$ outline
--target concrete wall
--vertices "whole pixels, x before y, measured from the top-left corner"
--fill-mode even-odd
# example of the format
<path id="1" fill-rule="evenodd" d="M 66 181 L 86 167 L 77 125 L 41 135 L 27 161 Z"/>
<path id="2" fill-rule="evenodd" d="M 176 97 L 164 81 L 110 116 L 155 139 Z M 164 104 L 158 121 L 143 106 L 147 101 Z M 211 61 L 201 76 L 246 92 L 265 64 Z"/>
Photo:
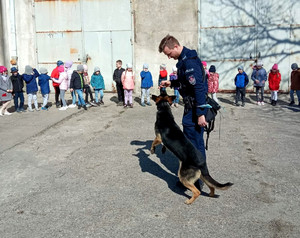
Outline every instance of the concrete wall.
<path id="1" fill-rule="evenodd" d="M 0 27 L 1 31 L 0 46 L 0 65 L 4 65 L 8 68 L 12 67 L 11 66 L 10 61 L 14 55 L 13 50 L 16 48 L 18 58 L 17 63 L 20 73 L 23 73 L 26 64 L 32 65 L 34 68 L 36 65 L 36 60 L 35 33 L 34 29 L 35 24 L 34 17 L 33 1 L 23 0 L 14 0 L 15 4 L 15 23 L 11 22 L 10 14 L 12 14 L 10 10 L 12 1 L 6 0 L 2 0 L 0 4 L 1 8 L 0 12 L 1 16 L 1 22 Z M 12 29 L 11 28 L 14 24 L 16 28 L 16 46 L 14 46 L 11 33 Z"/>
<path id="2" fill-rule="evenodd" d="M 172 67 L 176 64 L 176 61 L 169 59 L 163 54 L 158 52 L 158 47 L 162 38 L 168 34 L 175 36 L 181 44 L 191 48 L 197 49 L 198 40 L 197 29 L 198 25 L 197 10 L 197 0 L 173 0 L 155 1 L 133 0 L 134 22 L 134 49 L 136 80 L 136 91 L 140 91 L 140 79 L 139 74 L 142 69 L 143 63 L 149 63 L 149 70 L 152 74 L 155 86 L 152 90 L 153 94 L 158 92 L 157 88 L 160 64 L 166 63 L 168 72 L 170 75 Z"/>
<path id="3" fill-rule="evenodd" d="M 8 48 L 8 28 L 7 30 L 8 22 L 7 9 L 8 7 L 6 3 L 8 2 L 6 1 L 2 1 L 4 0 L 0 1 L 0 29 L 1 33 L 0 34 L 0 65 L 5 65 L 6 67 L 9 63 L 9 51 L 7 50 Z"/>

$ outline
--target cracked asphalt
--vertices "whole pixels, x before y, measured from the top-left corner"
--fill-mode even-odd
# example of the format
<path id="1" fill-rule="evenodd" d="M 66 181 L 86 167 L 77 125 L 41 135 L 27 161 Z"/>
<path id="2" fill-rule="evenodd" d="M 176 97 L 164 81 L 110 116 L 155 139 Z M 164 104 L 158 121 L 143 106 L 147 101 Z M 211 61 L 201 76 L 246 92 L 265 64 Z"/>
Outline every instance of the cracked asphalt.
<path id="1" fill-rule="evenodd" d="M 190 206 L 184 204 L 185 199 L 191 196 L 191 192 L 180 185 L 177 178 L 178 160 L 169 152 L 162 154 L 158 146 L 155 154 L 150 154 L 150 148 L 154 135 L 154 124 L 156 116 L 156 106 L 140 107 L 137 94 L 133 109 L 126 109 L 116 106 L 116 94 L 105 93 L 104 106 L 90 108 L 86 111 L 75 109 L 60 111 L 53 107 L 48 111 L 28 112 L 0 118 L 0 237 L 6 238 L 15 237 L 29 238 L 42 237 L 227 237 L 299 237 L 300 203 L 299 195 L 300 181 L 299 169 L 300 165 L 300 106 L 288 107 L 288 95 L 279 95 L 279 105 L 274 107 L 269 104 L 257 107 L 254 103 L 254 95 L 247 95 L 246 108 L 233 106 L 233 94 L 218 94 L 223 109 L 217 119 L 215 129 L 210 136 L 207 160 L 211 175 L 219 182 L 233 182 L 234 186 L 226 191 L 216 191 L 217 198 L 209 198 L 206 194 L 210 191 L 205 185 L 201 196 Z M 172 109 L 177 123 L 181 125 L 183 106 Z"/>

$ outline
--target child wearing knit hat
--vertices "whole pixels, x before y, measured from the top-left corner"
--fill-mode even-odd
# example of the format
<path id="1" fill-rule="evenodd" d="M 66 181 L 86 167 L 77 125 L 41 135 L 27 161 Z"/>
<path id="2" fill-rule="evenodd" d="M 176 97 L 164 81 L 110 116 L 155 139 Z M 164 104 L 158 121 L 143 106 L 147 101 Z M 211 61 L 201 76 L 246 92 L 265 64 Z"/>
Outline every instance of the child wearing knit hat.
<path id="1" fill-rule="evenodd" d="M 150 99 L 150 88 L 154 87 L 153 86 L 153 84 L 152 75 L 150 71 L 149 72 L 149 67 L 147 63 L 146 62 L 143 66 L 143 72 L 142 70 L 140 74 L 141 78 L 141 91 L 142 89 L 141 104 L 144 108 L 145 106 L 145 102 L 144 104 L 145 96 L 147 99 L 147 105 L 150 106 L 151 106 Z"/>
<path id="2" fill-rule="evenodd" d="M 271 92 L 271 105 L 276 106 L 277 102 L 277 94 L 278 92 L 281 79 L 281 74 L 279 72 L 278 68 L 278 64 L 274 64 L 272 68 L 269 73 L 268 77 L 269 83 L 269 88 Z"/>
<path id="3" fill-rule="evenodd" d="M 166 88 L 164 87 L 160 87 L 160 85 L 162 81 L 166 81 L 167 79 L 168 74 L 166 69 L 166 65 L 165 64 L 161 64 L 160 67 L 159 77 L 158 82 L 158 88 L 160 89 L 160 93 L 162 93 L 166 91 Z"/>
<path id="4" fill-rule="evenodd" d="M 297 64 L 298 63 L 293 63 L 291 66 L 292 71 L 291 74 L 291 78 L 290 95 L 290 106 L 295 104 L 294 97 L 294 93 L 295 91 L 298 98 L 298 103 L 300 107 L 300 69 Z"/>
<path id="5" fill-rule="evenodd" d="M 235 100 L 236 106 L 240 106 L 239 102 L 240 98 L 242 102 L 242 107 L 246 106 L 245 105 L 245 99 L 246 87 L 249 81 L 248 76 L 244 71 L 244 67 L 243 66 L 239 66 L 238 69 L 238 73 L 235 78 L 236 92 L 236 98 Z"/>
<path id="6" fill-rule="evenodd" d="M 219 75 L 216 71 L 216 67 L 213 65 L 211 65 L 209 69 L 208 86 L 208 93 L 211 93 L 212 98 L 218 103 L 217 95 L 216 94 L 218 90 L 219 86 Z"/>
<path id="7" fill-rule="evenodd" d="M 93 87 L 95 94 L 95 101 L 98 106 L 100 106 L 100 104 L 104 104 L 103 99 L 104 95 L 103 90 L 105 90 L 105 86 L 103 77 L 100 71 L 100 69 L 99 67 L 95 67 L 94 70 L 94 72 L 91 78 L 91 86 Z M 100 101 L 99 103 L 99 98 L 98 96 L 100 93 Z"/>
<path id="8" fill-rule="evenodd" d="M 264 105 L 264 89 L 265 83 L 267 80 L 267 74 L 266 70 L 262 67 L 263 65 L 262 61 L 261 60 L 257 60 L 256 67 L 253 68 L 253 71 L 251 77 L 254 83 L 253 85 L 256 89 L 256 95 L 257 105 Z M 259 96 L 260 93 L 260 98 Z"/>
<path id="9" fill-rule="evenodd" d="M 43 99 L 42 110 L 48 110 L 48 106 L 47 105 L 49 97 L 50 90 L 49 81 L 51 80 L 50 76 L 47 75 L 48 71 L 46 68 L 40 68 L 40 74 L 38 78 L 38 84 L 39 84 Z"/>

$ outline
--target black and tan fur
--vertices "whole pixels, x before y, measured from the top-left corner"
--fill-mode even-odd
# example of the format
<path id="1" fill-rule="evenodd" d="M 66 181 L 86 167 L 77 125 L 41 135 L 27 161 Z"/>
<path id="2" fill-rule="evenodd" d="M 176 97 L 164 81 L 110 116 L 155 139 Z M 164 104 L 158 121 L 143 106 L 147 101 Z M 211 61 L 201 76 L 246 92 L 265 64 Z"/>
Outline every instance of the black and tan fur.
<path id="1" fill-rule="evenodd" d="M 174 154 L 179 160 L 180 164 L 178 174 L 179 179 L 184 186 L 192 191 L 193 195 L 191 198 L 185 201 L 186 204 L 190 204 L 202 193 L 195 187 L 194 183 L 200 178 L 210 189 L 210 193 L 209 196 L 214 197 L 215 189 L 225 190 L 234 184 L 229 182 L 224 184 L 221 184 L 213 179 L 209 174 L 206 162 L 203 156 L 186 137 L 176 123 L 172 114 L 170 106 L 175 96 L 169 96 L 166 94 L 162 94 L 158 96 L 153 95 L 152 98 L 156 103 L 157 107 L 157 117 L 155 125 L 155 132 L 156 136 L 152 144 L 151 149 L 152 155 L 155 151 L 155 147 L 163 142 L 163 150 L 164 146 Z"/>

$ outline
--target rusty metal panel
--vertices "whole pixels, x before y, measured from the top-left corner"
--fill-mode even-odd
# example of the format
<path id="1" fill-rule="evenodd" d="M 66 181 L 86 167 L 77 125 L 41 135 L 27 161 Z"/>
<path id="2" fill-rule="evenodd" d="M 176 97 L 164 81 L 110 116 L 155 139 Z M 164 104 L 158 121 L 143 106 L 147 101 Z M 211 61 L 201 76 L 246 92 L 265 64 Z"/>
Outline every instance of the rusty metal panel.
<path id="1" fill-rule="evenodd" d="M 200 33 L 199 40 L 199 52 L 202 58 L 209 61 L 230 60 L 235 60 L 242 61 L 250 58 L 254 54 L 255 48 L 256 29 L 255 28 L 255 19 L 252 17 L 255 13 L 255 6 L 252 2 L 233 0 L 217 0 L 213 2 L 209 0 L 199 0 L 199 29 Z"/>
<path id="2" fill-rule="evenodd" d="M 255 5 L 253 1 L 229 0 L 213 0 L 215 1 L 207 0 L 199 0 L 200 22 L 202 28 L 221 27 L 244 26 L 253 26 L 255 23 L 255 18 L 252 16 L 255 16 Z"/>
<path id="3" fill-rule="evenodd" d="M 113 68 L 112 70 L 111 47 L 111 32 L 85 32 L 85 50 L 88 57 L 87 63 L 90 75 L 92 75 L 94 71 L 94 67 L 96 66 L 100 67 L 101 73 L 104 78 L 106 90 L 112 90 L 112 76 Z"/>
<path id="4" fill-rule="evenodd" d="M 80 2 L 79 0 L 75 1 L 35 1 L 36 32 L 57 31 L 81 31 L 81 13 Z"/>
<path id="5" fill-rule="evenodd" d="M 51 33 L 37 33 L 36 38 L 38 58 L 39 64 L 51 63 L 55 62 L 59 59 L 66 60 L 71 60 L 74 62 L 78 62 L 82 55 L 82 47 L 81 32 L 53 32 Z"/>
<path id="6" fill-rule="evenodd" d="M 83 11 L 84 31 L 116 31 L 131 30 L 131 8 L 129 0 L 97 0 L 95 1 L 83 0 Z"/>

